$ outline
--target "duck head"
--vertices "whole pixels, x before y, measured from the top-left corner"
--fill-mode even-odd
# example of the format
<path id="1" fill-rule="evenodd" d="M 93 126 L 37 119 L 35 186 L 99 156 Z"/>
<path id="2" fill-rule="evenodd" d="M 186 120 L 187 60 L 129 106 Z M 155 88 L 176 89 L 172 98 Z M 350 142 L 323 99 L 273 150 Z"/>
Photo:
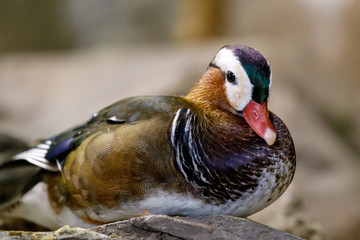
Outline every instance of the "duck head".
<path id="1" fill-rule="evenodd" d="M 236 115 L 243 117 L 253 130 L 270 145 L 274 144 L 277 136 L 276 132 L 270 120 L 267 105 L 271 83 L 272 76 L 270 67 L 268 62 L 263 55 L 256 50 L 252 48 L 241 45 L 227 45 L 220 49 L 214 58 L 211 62 L 207 71 L 200 80 L 196 87 L 187 95 L 194 100 L 196 98 L 205 108 L 208 106 L 213 109 L 218 108 L 228 111 Z"/>

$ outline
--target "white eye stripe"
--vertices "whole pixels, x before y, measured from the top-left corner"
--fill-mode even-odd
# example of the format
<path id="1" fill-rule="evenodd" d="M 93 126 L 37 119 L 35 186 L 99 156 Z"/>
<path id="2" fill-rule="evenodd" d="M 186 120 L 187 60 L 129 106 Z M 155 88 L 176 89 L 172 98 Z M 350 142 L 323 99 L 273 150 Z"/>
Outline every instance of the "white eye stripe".
<path id="1" fill-rule="evenodd" d="M 244 71 L 238 79 L 238 83 L 236 84 L 226 81 L 225 85 L 226 89 L 226 95 L 229 102 L 232 107 L 237 111 L 242 111 L 252 98 L 252 92 L 253 86 L 250 82 L 249 78 L 244 69 Z"/>
<path id="2" fill-rule="evenodd" d="M 225 82 L 226 96 L 232 108 L 233 108 L 237 111 L 242 111 L 245 107 L 250 101 L 252 97 L 252 92 L 253 86 L 250 81 L 249 77 L 236 56 L 235 57 L 233 53 L 230 49 L 224 48 L 218 52 L 213 61 L 213 64 L 217 65 L 225 75 L 225 78 L 228 71 L 234 72 L 235 77 L 235 81 L 231 82 L 227 81 Z"/>
<path id="3" fill-rule="evenodd" d="M 235 75 L 236 77 L 239 76 L 239 68 L 241 67 L 237 58 L 234 56 L 232 51 L 228 49 L 224 48 L 222 49 L 221 49 L 215 57 L 213 61 L 213 63 L 219 67 L 225 74 L 228 70 L 232 71 Z"/>

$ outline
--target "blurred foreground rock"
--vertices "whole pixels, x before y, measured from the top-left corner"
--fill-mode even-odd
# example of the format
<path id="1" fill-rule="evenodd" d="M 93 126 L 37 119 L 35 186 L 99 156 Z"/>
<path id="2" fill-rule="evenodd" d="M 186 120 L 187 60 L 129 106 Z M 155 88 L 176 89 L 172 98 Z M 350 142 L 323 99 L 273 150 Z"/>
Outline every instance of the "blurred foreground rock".
<path id="1" fill-rule="evenodd" d="M 215 239 L 243 239 L 249 240 L 253 239 L 260 240 L 264 239 L 269 240 L 300 240 L 301 238 L 271 228 L 256 222 L 250 220 L 228 216 L 214 216 L 192 217 L 172 217 L 160 215 L 152 215 L 141 217 L 104 225 L 90 229 L 72 228 L 66 226 L 53 232 L 26 232 L 16 231 L 0 232 L 0 239 L 7 239 L 11 240 L 20 239 L 72 239 L 77 240 L 90 239 L 169 239 L 167 240 L 184 239 L 208 240 Z"/>

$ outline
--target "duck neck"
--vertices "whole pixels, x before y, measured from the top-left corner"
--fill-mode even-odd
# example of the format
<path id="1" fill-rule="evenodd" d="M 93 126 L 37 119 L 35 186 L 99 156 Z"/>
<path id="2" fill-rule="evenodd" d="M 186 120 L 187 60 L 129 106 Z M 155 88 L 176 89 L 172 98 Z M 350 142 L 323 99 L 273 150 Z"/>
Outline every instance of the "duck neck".
<path id="1" fill-rule="evenodd" d="M 210 67 L 199 80 L 195 87 L 191 89 L 189 93 L 185 98 L 188 101 L 192 103 L 199 109 L 201 109 L 208 115 L 219 119 L 224 117 L 226 115 L 237 113 L 230 106 L 225 94 L 224 79 L 220 70 L 216 68 Z"/>

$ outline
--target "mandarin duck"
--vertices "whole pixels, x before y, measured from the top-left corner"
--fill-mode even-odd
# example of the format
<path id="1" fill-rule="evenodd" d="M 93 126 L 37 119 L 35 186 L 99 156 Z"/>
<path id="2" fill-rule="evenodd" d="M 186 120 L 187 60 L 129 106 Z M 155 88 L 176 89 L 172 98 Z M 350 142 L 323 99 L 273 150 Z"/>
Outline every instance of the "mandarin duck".
<path id="1" fill-rule="evenodd" d="M 295 170 L 295 148 L 289 131 L 281 119 L 267 110 L 267 104 L 272 78 L 270 66 L 264 56 L 255 49 L 241 45 L 227 45 L 219 50 L 196 85 L 186 97 L 172 96 L 146 96 L 123 99 L 96 113 L 85 123 L 42 141 L 37 145 L 15 155 L 0 167 L 0 216 L 22 218 L 51 229 L 65 225 L 87 227 L 140 216 L 144 213 L 175 215 L 201 215 L 224 214 L 246 217 L 266 207 L 282 195 L 292 180 Z"/>

